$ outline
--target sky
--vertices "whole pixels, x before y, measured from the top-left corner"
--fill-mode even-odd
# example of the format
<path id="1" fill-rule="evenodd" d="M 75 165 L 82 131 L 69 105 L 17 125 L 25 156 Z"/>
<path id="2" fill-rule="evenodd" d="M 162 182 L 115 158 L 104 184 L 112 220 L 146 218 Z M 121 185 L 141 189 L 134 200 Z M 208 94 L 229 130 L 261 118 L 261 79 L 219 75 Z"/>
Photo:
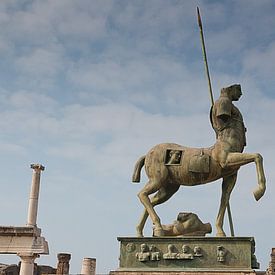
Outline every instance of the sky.
<path id="1" fill-rule="evenodd" d="M 41 177 L 38 218 L 38 225 L 49 244 L 50 255 L 40 257 L 36 263 L 56 266 L 58 252 L 72 253 L 70 273 L 79 273 L 83 257 L 97 258 L 97 273 L 107 273 L 118 268 L 119 244 L 116 237 L 135 236 L 135 228 L 143 209 L 136 195 L 148 180 L 143 170 L 141 184 L 131 184 L 131 178 L 135 162 L 153 146 L 165 142 L 173 142 L 192 147 L 208 147 L 214 144 L 215 137 L 209 121 L 210 101 L 201 48 L 200 35 L 196 15 L 196 7 L 200 6 L 214 97 L 217 100 L 221 88 L 237 83 L 242 84 L 243 96 L 236 105 L 241 110 L 248 131 L 246 152 L 259 152 L 263 155 L 268 188 L 261 201 L 255 202 L 252 191 L 257 185 L 255 165 L 250 164 L 240 169 L 237 182 L 230 200 L 236 236 L 254 236 L 256 243 L 256 255 L 263 271 L 267 268 L 271 249 L 275 244 L 274 193 L 275 170 L 273 166 L 274 151 L 275 83 L 275 2 L 271 0 L 234 0 L 230 1 L 184 0 L 77 0 L 0 0 L 0 148 L 1 224 L 19 226 L 26 225 L 28 202 L 32 173 L 30 163 L 42 163 L 46 168 Z M 209 236 L 215 236 L 215 220 L 218 210 L 221 192 L 221 179 L 211 184 L 189 188 L 183 187 L 166 203 L 156 208 L 163 224 L 173 223 L 179 212 L 195 212 L 203 222 L 211 222 L 214 232 Z M 0 263 L 18 263 L 19 257 L 1 255 Z M 145 236 L 152 236 L 152 222 L 148 220 L 145 230 Z M 229 236 L 229 228 L 226 216 L 224 228 Z"/>

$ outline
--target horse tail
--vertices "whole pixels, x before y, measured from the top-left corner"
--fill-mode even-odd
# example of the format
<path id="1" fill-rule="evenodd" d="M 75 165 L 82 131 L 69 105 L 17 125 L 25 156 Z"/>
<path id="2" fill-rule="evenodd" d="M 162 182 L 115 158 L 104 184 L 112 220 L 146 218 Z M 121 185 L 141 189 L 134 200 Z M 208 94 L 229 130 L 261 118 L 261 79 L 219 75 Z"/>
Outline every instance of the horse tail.
<path id="1" fill-rule="evenodd" d="M 140 182 L 140 176 L 141 170 L 144 165 L 145 161 L 145 157 L 147 156 L 143 155 L 145 156 L 140 157 L 138 161 L 136 163 L 134 168 L 134 172 L 132 176 L 132 182 Z"/>

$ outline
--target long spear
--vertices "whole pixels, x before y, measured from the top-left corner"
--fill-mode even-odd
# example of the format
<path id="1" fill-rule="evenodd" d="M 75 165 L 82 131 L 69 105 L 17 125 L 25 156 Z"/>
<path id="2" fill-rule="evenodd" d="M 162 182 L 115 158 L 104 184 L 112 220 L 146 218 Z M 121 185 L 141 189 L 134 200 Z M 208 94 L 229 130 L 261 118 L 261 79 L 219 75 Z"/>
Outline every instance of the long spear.
<path id="1" fill-rule="evenodd" d="M 204 38 L 202 23 L 201 17 L 200 14 L 198 6 L 197 8 L 198 23 L 200 30 L 200 35 L 201 39 L 203 56 L 205 65 L 207 79 L 208 81 L 209 93 L 212 106 L 214 105 L 214 100 L 213 95 L 211 82 L 210 75 L 209 71 L 207 58 L 205 45 Z M 231 235 L 232 237 L 234 236 L 234 232 L 233 221 L 230 206 L 229 201 L 227 205 L 227 210 L 230 228 Z"/>

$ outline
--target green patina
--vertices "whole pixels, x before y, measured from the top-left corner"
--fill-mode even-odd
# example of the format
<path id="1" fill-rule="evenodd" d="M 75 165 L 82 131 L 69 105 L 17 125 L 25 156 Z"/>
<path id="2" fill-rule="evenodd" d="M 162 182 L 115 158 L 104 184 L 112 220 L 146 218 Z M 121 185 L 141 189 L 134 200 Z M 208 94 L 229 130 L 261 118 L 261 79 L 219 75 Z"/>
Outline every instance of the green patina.
<path id="1" fill-rule="evenodd" d="M 255 247 L 254 237 L 183 237 L 175 238 L 167 237 L 141 238 L 119 237 L 120 247 L 120 261 L 119 270 L 132 271 L 156 271 L 167 270 L 171 271 L 206 270 L 210 271 L 221 270 L 251 271 L 255 268 L 260 268 L 254 255 Z"/>

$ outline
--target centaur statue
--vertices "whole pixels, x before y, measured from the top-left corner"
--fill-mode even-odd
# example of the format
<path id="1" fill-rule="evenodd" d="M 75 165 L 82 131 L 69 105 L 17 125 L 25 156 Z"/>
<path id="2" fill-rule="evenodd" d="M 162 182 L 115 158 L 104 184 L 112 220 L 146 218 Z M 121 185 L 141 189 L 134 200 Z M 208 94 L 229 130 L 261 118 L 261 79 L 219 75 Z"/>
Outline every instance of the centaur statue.
<path id="1" fill-rule="evenodd" d="M 257 201 L 265 194 L 266 184 L 263 166 L 263 157 L 258 153 L 242 153 L 247 141 L 245 135 L 246 130 L 241 113 L 237 107 L 233 104 L 233 101 L 238 101 L 242 94 L 240 85 L 236 84 L 222 89 L 219 99 L 215 102 L 211 109 L 211 113 L 210 117 L 212 125 L 216 133 L 216 142 L 212 147 L 206 148 L 190 148 L 172 143 L 165 143 L 157 145 L 137 161 L 132 178 L 133 182 L 139 182 L 141 169 L 145 165 L 145 170 L 149 180 L 142 190 L 137 194 L 145 209 L 137 228 L 137 236 L 143 236 L 143 229 L 146 221 L 149 215 L 154 225 L 154 236 L 164 236 L 163 228 L 159 217 L 154 209 L 155 206 L 164 203 L 176 193 L 181 185 L 188 186 L 194 186 L 209 183 L 218 179 L 222 178 L 222 193 L 220 205 L 216 221 L 217 236 L 226 236 L 223 227 L 224 218 L 226 207 L 229 202 L 231 192 L 235 185 L 238 171 L 240 167 L 249 163 L 255 162 L 256 166 L 258 185 L 254 192 L 254 196 Z M 155 193 L 151 198 L 149 196 Z"/>

